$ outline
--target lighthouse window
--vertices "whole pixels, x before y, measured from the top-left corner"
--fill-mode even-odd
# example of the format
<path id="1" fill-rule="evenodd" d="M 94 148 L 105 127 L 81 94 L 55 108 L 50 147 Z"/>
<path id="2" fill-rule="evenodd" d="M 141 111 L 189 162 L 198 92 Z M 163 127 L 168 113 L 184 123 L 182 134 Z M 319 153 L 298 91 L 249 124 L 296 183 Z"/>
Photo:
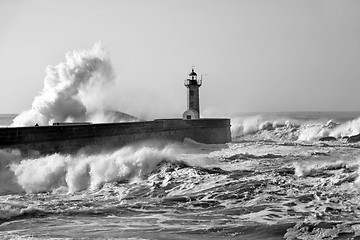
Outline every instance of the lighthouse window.
<path id="1" fill-rule="evenodd" d="M 194 96 L 194 91 L 190 90 L 189 93 L 190 96 Z"/>

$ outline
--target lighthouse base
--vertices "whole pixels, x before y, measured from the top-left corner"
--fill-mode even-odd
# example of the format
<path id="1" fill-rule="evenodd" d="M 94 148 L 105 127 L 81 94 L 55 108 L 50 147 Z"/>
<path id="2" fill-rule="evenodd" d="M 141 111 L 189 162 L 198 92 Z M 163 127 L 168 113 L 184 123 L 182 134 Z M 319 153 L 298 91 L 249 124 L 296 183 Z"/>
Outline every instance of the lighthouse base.
<path id="1" fill-rule="evenodd" d="M 198 112 L 194 110 L 191 109 L 186 111 L 183 114 L 183 118 L 184 120 L 199 119 L 199 117 L 200 117 Z"/>

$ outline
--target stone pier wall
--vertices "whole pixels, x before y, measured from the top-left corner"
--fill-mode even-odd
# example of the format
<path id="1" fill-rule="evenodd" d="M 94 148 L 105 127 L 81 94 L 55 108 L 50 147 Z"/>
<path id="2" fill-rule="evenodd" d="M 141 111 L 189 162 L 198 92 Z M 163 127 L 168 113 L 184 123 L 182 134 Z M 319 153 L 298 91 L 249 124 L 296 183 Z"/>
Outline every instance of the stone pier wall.
<path id="1" fill-rule="evenodd" d="M 153 121 L 118 123 L 75 125 L 45 126 L 32 127 L 6 128 L 0 128 L 0 149 L 5 148 L 19 149 L 24 152 L 29 151 L 38 151 L 41 153 L 53 153 L 57 152 L 64 153 L 72 153 L 84 148 L 90 150 L 103 150 L 107 148 L 114 148 L 123 146 L 134 142 L 154 139 L 182 141 L 187 137 L 201 143 L 212 144 L 226 143 L 231 141 L 230 125 L 230 119 L 196 119 L 192 120 L 172 119 L 160 119 Z"/>

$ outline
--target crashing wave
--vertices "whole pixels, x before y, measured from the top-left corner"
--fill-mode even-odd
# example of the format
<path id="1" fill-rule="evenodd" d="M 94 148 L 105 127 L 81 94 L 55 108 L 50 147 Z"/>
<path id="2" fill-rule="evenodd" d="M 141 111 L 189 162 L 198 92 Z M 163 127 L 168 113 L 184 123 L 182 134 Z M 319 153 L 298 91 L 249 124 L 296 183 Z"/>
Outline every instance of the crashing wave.
<path id="1" fill-rule="evenodd" d="M 55 122 L 72 122 L 76 121 L 83 122 L 87 121 L 96 122 L 106 122 L 123 121 L 128 120 L 128 116 L 121 117 L 116 111 L 116 103 L 108 100 L 109 96 L 113 96 L 117 94 L 115 91 L 115 75 L 107 52 L 101 44 L 97 43 L 89 50 L 76 50 L 66 53 L 66 61 L 54 66 L 48 66 L 46 70 L 47 75 L 44 81 L 44 87 L 40 94 L 35 97 L 30 109 L 19 114 L 13 121 L 12 126 L 33 126 L 37 123 L 41 125 L 50 125 Z"/>

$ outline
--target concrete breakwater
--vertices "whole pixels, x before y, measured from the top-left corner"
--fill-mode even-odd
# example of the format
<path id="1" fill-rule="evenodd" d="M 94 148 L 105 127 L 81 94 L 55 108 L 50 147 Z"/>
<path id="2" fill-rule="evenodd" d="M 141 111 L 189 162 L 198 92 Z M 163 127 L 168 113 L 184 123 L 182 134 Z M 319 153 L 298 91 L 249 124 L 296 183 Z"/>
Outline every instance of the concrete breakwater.
<path id="1" fill-rule="evenodd" d="M 175 119 L 161 119 L 153 121 L 114 123 L 90 124 L 63 125 L 51 126 L 17 127 L 0 128 L 0 149 L 18 149 L 25 153 L 32 151 L 37 151 L 43 154 L 54 153 L 74 153 L 81 149 L 86 149 L 90 151 L 109 149 L 123 146 L 134 142 L 153 139 L 183 141 L 186 137 L 201 143 L 212 144 L 219 144 L 231 141 L 230 124 L 230 119 L 212 119 L 195 119 L 191 120 Z"/>

